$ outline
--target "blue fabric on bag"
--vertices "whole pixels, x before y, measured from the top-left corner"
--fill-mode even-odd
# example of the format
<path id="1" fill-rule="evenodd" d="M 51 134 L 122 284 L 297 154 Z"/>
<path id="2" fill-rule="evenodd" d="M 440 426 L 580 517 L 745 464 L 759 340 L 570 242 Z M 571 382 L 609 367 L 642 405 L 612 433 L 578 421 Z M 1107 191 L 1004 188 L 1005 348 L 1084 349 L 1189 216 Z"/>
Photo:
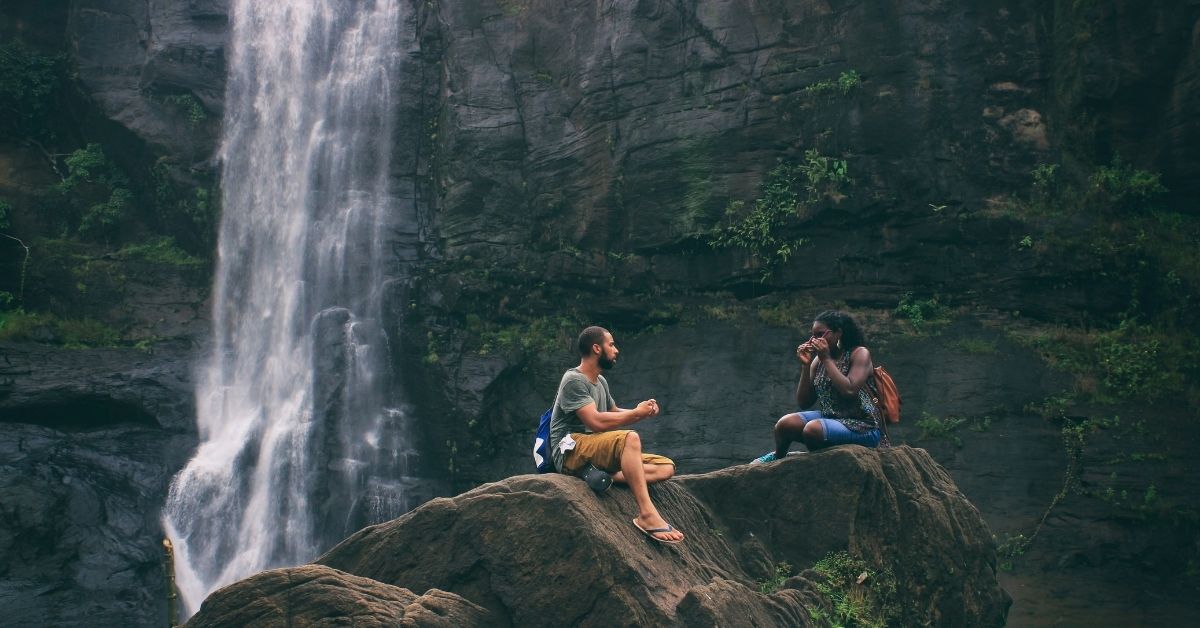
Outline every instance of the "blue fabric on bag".
<path id="1" fill-rule="evenodd" d="M 541 415 L 535 437 L 533 448 L 533 457 L 535 466 L 538 473 L 554 472 L 555 470 L 550 454 L 550 425 L 553 412 L 553 406 Z"/>

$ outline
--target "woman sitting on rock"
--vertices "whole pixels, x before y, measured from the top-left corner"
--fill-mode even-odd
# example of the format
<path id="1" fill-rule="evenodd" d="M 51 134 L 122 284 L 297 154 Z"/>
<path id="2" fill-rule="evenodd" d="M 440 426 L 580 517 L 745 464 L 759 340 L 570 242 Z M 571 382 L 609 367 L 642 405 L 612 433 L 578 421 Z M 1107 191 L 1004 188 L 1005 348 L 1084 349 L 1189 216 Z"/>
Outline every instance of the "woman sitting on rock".
<path id="1" fill-rule="evenodd" d="M 814 410 L 791 413 L 780 418 L 774 428 L 775 450 L 755 459 L 753 463 L 771 462 L 786 456 L 791 442 L 800 441 L 811 451 L 844 444 L 853 444 L 872 447 L 887 443 L 881 410 L 873 400 L 869 381 L 874 371 L 869 350 L 864 346 L 865 338 L 853 318 L 845 312 L 829 310 L 817 315 L 812 325 L 810 338 L 797 347 L 796 353 L 803 367 L 796 391 L 796 400 L 800 408 L 815 406 Z"/>

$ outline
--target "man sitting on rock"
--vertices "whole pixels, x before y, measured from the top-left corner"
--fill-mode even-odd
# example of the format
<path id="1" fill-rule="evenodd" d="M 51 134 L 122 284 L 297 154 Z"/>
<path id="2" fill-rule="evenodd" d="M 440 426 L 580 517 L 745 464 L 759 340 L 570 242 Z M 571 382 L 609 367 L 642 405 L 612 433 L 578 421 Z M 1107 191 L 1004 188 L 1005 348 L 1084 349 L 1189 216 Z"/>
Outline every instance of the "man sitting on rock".
<path id="1" fill-rule="evenodd" d="M 627 484 L 635 497 L 640 515 L 632 522 L 637 528 L 658 542 L 675 544 L 683 541 L 684 535 L 663 520 L 650 498 L 647 484 L 666 480 L 674 475 L 674 462 L 662 456 L 643 453 L 640 436 L 632 430 L 617 429 L 659 414 L 659 407 L 655 399 L 644 400 L 631 410 L 618 407 L 601 372 L 614 366 L 619 352 L 610 332 L 594 325 L 583 330 L 577 342 L 581 360 L 579 365 L 566 371 L 560 383 L 550 425 L 550 446 L 553 463 L 558 472 L 577 475 L 597 473 L 595 469 L 612 474 L 612 480 Z"/>

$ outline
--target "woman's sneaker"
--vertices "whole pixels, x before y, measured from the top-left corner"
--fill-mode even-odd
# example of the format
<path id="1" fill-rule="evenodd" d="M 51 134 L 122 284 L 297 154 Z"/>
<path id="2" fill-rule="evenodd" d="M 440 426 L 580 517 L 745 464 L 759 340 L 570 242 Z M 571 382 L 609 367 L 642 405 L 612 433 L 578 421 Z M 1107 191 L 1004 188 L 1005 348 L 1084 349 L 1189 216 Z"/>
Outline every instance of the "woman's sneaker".
<path id="1" fill-rule="evenodd" d="M 753 460 L 750 464 L 763 464 L 776 461 L 777 458 L 773 450 Z"/>

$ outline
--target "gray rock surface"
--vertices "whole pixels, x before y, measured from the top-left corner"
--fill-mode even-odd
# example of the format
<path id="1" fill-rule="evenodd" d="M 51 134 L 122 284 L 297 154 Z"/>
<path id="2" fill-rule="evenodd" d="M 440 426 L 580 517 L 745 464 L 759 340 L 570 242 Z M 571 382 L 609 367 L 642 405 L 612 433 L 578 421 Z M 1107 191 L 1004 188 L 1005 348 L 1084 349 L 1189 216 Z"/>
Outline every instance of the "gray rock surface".
<path id="1" fill-rule="evenodd" d="M 144 142 L 151 152 L 191 164 L 203 164 L 211 157 L 223 110 L 228 3 L 224 0 L 197 0 L 188 2 L 116 0 L 80 0 L 69 4 L 68 36 L 74 45 L 73 58 L 78 65 L 80 81 L 105 117 L 118 123 Z M 171 98 L 190 97 L 203 107 L 203 121 L 190 121 L 188 107 Z"/>
<path id="2" fill-rule="evenodd" d="M 108 625 L 161 625 L 166 616 L 162 541 L 164 536 L 158 516 L 171 477 L 191 453 L 195 443 L 189 343 L 163 345 L 154 354 L 134 349 L 66 350 L 40 345 L 0 345 L 0 598 L 5 624 L 61 626 Z"/>

